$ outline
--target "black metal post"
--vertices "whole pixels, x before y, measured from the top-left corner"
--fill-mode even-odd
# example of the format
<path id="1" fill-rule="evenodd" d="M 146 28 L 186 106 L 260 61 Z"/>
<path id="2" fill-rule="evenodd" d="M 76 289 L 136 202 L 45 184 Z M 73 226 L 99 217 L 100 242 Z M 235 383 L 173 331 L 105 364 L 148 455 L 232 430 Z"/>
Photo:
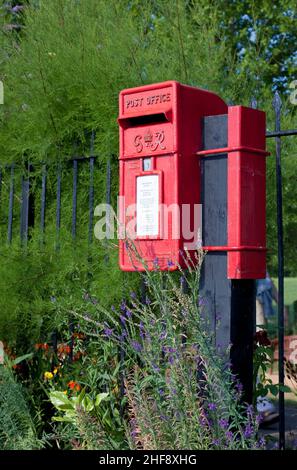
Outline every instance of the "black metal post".
<path id="1" fill-rule="evenodd" d="M 281 153 L 281 135 L 275 135 L 276 155 L 276 175 L 277 197 L 277 226 L 278 248 L 278 337 L 279 359 L 278 369 L 279 377 L 279 384 L 284 386 L 284 255 L 283 232 L 282 189 Z M 284 393 L 281 389 L 279 392 L 279 449 L 285 449 L 285 408 Z M 280 133 L 281 121 L 281 109 L 282 103 L 279 95 L 277 91 L 274 96 L 273 103 L 275 114 L 275 129 L 276 133 Z"/>

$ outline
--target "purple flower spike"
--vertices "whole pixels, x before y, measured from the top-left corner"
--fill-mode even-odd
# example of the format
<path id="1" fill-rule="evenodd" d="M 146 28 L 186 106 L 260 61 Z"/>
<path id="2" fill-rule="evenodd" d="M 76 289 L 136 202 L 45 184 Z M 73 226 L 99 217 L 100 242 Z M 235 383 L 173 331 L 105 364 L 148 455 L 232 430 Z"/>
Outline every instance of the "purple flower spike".
<path id="1" fill-rule="evenodd" d="M 247 439 L 251 438 L 253 434 L 254 430 L 252 426 L 249 424 L 248 424 L 245 429 L 244 432 L 244 437 Z"/>
<path id="2" fill-rule="evenodd" d="M 223 418 L 219 420 L 219 426 L 223 429 L 227 429 L 228 427 L 228 421 L 225 419 Z"/>
<path id="3" fill-rule="evenodd" d="M 113 330 L 111 328 L 107 327 L 104 329 L 104 333 L 106 337 L 110 338 L 112 336 L 113 332 Z"/>
<path id="4" fill-rule="evenodd" d="M 220 443 L 219 439 L 215 439 L 212 441 L 212 445 L 217 446 L 221 445 L 220 444 Z"/>
<path id="5" fill-rule="evenodd" d="M 232 440 L 233 436 L 233 433 L 231 431 L 227 431 L 225 434 L 227 440 Z"/>
<path id="6" fill-rule="evenodd" d="M 123 325 L 125 325 L 126 319 L 123 315 L 120 315 L 120 320 Z"/>
<path id="7" fill-rule="evenodd" d="M 175 266 L 174 265 L 173 261 L 169 260 L 168 260 L 167 264 L 168 268 Z"/>
<path id="8" fill-rule="evenodd" d="M 160 368 L 154 363 L 152 363 L 152 367 L 155 372 L 160 372 Z"/>
<path id="9" fill-rule="evenodd" d="M 257 447 L 262 448 L 262 449 L 265 448 L 266 444 L 266 442 L 265 437 L 262 436 L 257 443 Z"/>
<path id="10" fill-rule="evenodd" d="M 136 293 L 135 292 L 131 292 L 130 295 L 131 298 L 134 299 L 136 298 Z"/>
<path id="11" fill-rule="evenodd" d="M 18 12 L 23 10 L 24 6 L 22 5 L 17 5 L 15 6 L 11 9 L 12 14 L 13 13 L 18 13 Z"/>
<path id="12" fill-rule="evenodd" d="M 167 335 L 166 331 L 164 331 L 160 334 L 159 339 L 162 340 L 166 339 Z"/>
<path id="13" fill-rule="evenodd" d="M 142 350 L 142 345 L 137 341 L 133 340 L 131 344 L 132 344 L 133 349 L 137 352 L 141 352 Z"/>
<path id="14" fill-rule="evenodd" d="M 215 411 L 217 408 L 216 404 L 214 403 L 209 403 L 208 405 L 208 409 L 211 411 Z"/>
<path id="15" fill-rule="evenodd" d="M 125 315 L 126 313 L 126 317 L 128 318 L 131 318 L 132 316 L 132 312 L 128 309 L 127 308 Z"/>
<path id="16" fill-rule="evenodd" d="M 258 425 L 262 422 L 264 418 L 262 414 L 258 414 L 256 417 L 256 422 Z"/>
<path id="17" fill-rule="evenodd" d="M 120 307 L 121 311 L 125 312 L 126 310 L 126 305 L 125 301 L 122 301 Z"/>

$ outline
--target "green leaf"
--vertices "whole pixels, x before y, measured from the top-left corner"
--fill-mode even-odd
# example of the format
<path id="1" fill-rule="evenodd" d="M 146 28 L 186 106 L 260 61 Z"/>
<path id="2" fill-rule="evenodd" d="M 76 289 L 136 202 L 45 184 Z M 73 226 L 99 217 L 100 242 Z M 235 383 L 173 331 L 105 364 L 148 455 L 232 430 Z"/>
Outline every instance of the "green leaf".
<path id="1" fill-rule="evenodd" d="M 78 404 L 81 404 L 86 393 L 86 387 L 85 387 L 80 391 L 82 392 L 78 395 L 77 399 L 78 397 Z"/>
<path id="2" fill-rule="evenodd" d="M 85 411 L 90 412 L 94 409 L 94 404 L 93 402 L 88 395 L 86 395 L 83 400 L 82 403 L 82 405 Z"/>
<path id="3" fill-rule="evenodd" d="M 96 407 L 98 407 L 102 401 L 106 399 L 109 395 L 108 393 L 100 393 L 96 395 L 95 404 Z"/>
<path id="4" fill-rule="evenodd" d="M 26 354 L 18 357 L 12 361 L 12 365 L 16 365 L 25 360 L 30 359 L 33 357 L 34 353 L 28 353 L 30 354 Z"/>
<path id="5" fill-rule="evenodd" d="M 277 396 L 278 392 L 279 394 L 279 389 L 278 385 L 269 385 L 268 387 L 270 391 L 273 394 L 271 395 Z"/>
<path id="6" fill-rule="evenodd" d="M 286 385 L 278 385 L 280 391 L 284 392 L 285 393 L 291 393 L 292 391 L 290 387 Z"/>
<path id="7" fill-rule="evenodd" d="M 60 391 L 54 391 L 50 393 L 50 400 L 53 405 L 58 409 L 63 411 L 67 409 L 73 409 L 74 405 L 64 393 Z"/>
<path id="8" fill-rule="evenodd" d="M 62 422 L 66 422 L 73 423 L 74 419 L 69 416 L 68 418 L 66 415 L 63 417 L 52 417 L 52 421 Z"/>

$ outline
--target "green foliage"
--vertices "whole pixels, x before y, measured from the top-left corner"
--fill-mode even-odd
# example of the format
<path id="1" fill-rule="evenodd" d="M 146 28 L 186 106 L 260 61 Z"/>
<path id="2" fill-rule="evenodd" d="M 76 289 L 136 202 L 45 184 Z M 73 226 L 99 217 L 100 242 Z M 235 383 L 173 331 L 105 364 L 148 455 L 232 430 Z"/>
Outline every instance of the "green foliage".
<path id="1" fill-rule="evenodd" d="M 128 277 L 134 283 L 135 277 L 119 274 L 116 258 L 116 247 L 108 251 L 109 262 L 106 256 L 107 245 L 96 242 L 92 248 L 87 246 L 88 192 L 87 164 L 79 172 L 78 217 L 78 240 L 74 248 L 70 237 L 71 217 L 72 180 L 67 162 L 72 153 L 89 154 L 90 130 L 96 129 L 94 152 L 99 155 L 95 173 L 95 204 L 105 200 L 106 157 L 118 152 L 118 93 L 122 88 L 169 79 L 174 79 L 217 92 L 226 100 L 249 104 L 252 94 L 258 98 L 258 105 L 268 111 L 268 127 L 273 129 L 273 116 L 271 105 L 271 74 L 283 73 L 274 69 L 277 51 L 270 47 L 269 31 L 276 25 L 289 47 L 283 53 L 288 73 L 292 68 L 292 51 L 295 33 L 291 26 L 294 10 L 292 2 L 278 2 L 276 10 L 268 8 L 267 3 L 230 2 L 222 8 L 221 2 L 156 1 L 94 0 L 79 2 L 72 0 L 20 2 L 25 7 L 17 12 L 12 12 L 13 2 L 3 6 L 1 44 L 1 78 L 4 82 L 5 102 L 0 108 L 0 151 L 2 163 L 16 162 L 13 235 L 18 237 L 19 227 L 16 222 L 20 207 L 20 177 L 24 163 L 28 161 L 34 164 L 33 189 L 35 196 L 35 227 L 39 225 L 42 162 L 46 161 L 50 166 L 47 182 L 47 227 L 45 235 L 46 244 L 40 246 L 41 234 L 35 228 L 27 249 L 23 254 L 16 241 L 12 247 L 5 247 L 9 193 L 9 172 L 4 169 L 1 199 L 0 230 L 1 234 L 0 293 L 0 337 L 22 346 L 24 351 L 42 334 L 46 337 L 55 322 L 63 321 L 50 298 L 70 297 L 76 303 L 78 295 L 76 285 L 82 286 L 106 305 L 116 303 L 125 291 Z M 287 274 L 296 273 L 296 256 L 292 240 L 296 231 L 296 212 L 294 203 L 297 199 L 295 180 L 294 140 L 287 138 L 284 144 L 284 218 Z M 270 272 L 276 273 L 276 220 L 274 160 L 268 157 L 268 239 Z M 56 164 L 62 162 L 62 224 L 60 252 L 55 253 Z M 296 109 L 288 102 L 284 102 L 283 127 L 294 127 Z M 118 190 L 117 159 L 112 157 L 112 201 L 114 205 Z M 256 44 L 249 37 L 253 28 L 257 30 Z M 106 277 L 112 289 L 103 288 Z M 7 24 L 19 24 L 18 28 L 7 28 Z M 291 9 L 293 13 L 287 16 L 280 13 Z M 268 48 L 273 58 L 267 62 Z M 274 151 L 272 141 L 268 148 Z"/>
<path id="2" fill-rule="evenodd" d="M 125 392 L 125 399 L 121 404 L 124 408 L 124 422 L 129 448 L 146 450 L 165 449 L 245 449 L 257 447 L 256 436 L 257 429 L 256 416 L 251 408 L 247 409 L 241 402 L 242 397 L 226 363 L 226 357 L 218 355 L 212 344 L 212 340 L 200 315 L 198 286 L 202 256 L 198 253 L 196 268 L 188 258 L 189 273 L 185 282 L 189 289 L 183 288 L 176 274 L 158 272 L 145 272 L 146 297 L 145 302 L 140 300 L 134 291 L 126 302 L 121 303 L 120 308 L 109 312 L 98 305 L 85 317 L 81 312 L 83 307 L 71 312 L 78 319 L 83 330 L 92 340 L 93 350 L 106 351 L 103 363 L 90 354 L 85 357 L 84 380 L 88 384 L 88 364 L 101 383 L 101 388 L 105 388 L 112 398 L 116 393 L 112 376 L 106 373 L 112 366 L 112 352 L 114 362 L 121 358 L 120 367 L 113 363 L 119 387 L 124 384 Z M 199 388 L 196 384 L 199 376 Z"/>
<path id="3" fill-rule="evenodd" d="M 0 446 L 1 450 L 31 450 L 41 448 L 41 442 L 37 439 L 35 425 L 31 416 L 26 397 L 23 387 L 16 381 L 12 372 L 7 366 L 1 364 L 0 369 Z"/>

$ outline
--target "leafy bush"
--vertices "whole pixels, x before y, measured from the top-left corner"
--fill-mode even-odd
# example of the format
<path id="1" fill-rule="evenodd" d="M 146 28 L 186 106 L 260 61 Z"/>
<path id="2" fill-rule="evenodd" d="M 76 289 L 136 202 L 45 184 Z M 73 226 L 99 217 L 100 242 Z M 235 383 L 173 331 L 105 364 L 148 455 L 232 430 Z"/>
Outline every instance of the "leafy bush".
<path id="1" fill-rule="evenodd" d="M 200 316 L 199 297 L 199 278 L 202 255 L 197 253 L 197 267 L 186 257 L 190 273 L 186 278 L 182 275 L 182 285 L 176 274 L 162 273 L 156 268 L 156 272 L 146 272 L 144 277 L 146 289 L 145 299 L 140 300 L 133 291 L 129 299 L 122 302 L 118 309 L 113 308 L 111 312 L 96 304 L 87 309 L 85 304 L 71 313 L 77 318 L 83 332 L 92 338 L 92 348 L 107 351 L 102 361 L 97 361 L 92 354 L 85 356 L 81 382 L 91 389 L 89 379 L 91 375 L 97 376 L 92 389 L 94 394 L 103 389 L 112 396 L 117 397 L 120 389 L 123 395 L 118 398 L 126 433 L 126 440 L 131 449 L 247 449 L 265 446 L 263 439 L 257 442 L 257 429 L 261 418 L 255 414 L 253 407 L 244 405 L 241 401 L 241 386 L 231 372 L 225 358 L 218 355 L 213 346 L 211 338 Z M 106 373 L 111 367 L 117 371 L 117 392 L 112 378 Z"/>
<path id="2" fill-rule="evenodd" d="M 0 365 L 0 450 L 24 450 L 41 449 L 42 443 L 38 440 L 34 422 L 31 416 L 26 397 L 26 393 L 21 385 L 16 381 L 12 372 L 8 366 Z"/>

